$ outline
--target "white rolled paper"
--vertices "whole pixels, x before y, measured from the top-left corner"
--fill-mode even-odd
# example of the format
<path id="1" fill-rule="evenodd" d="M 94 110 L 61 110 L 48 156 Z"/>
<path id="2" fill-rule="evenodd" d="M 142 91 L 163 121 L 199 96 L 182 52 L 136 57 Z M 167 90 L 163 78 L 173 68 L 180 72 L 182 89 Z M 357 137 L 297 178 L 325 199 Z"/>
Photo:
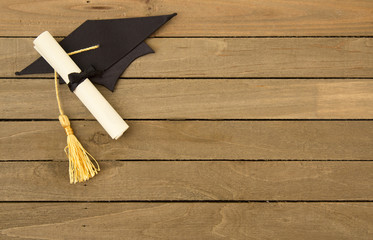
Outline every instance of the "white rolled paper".
<path id="1" fill-rule="evenodd" d="M 91 82 L 89 79 L 85 79 L 82 83 L 78 85 L 74 91 L 76 95 L 113 139 L 118 139 L 128 128 L 128 126 L 120 116 L 101 94 Z M 75 72 L 80 74 L 81 70 L 58 43 L 48 31 L 45 31 L 34 40 L 34 47 L 45 60 L 51 65 L 67 84 L 69 83 L 68 75 Z"/>

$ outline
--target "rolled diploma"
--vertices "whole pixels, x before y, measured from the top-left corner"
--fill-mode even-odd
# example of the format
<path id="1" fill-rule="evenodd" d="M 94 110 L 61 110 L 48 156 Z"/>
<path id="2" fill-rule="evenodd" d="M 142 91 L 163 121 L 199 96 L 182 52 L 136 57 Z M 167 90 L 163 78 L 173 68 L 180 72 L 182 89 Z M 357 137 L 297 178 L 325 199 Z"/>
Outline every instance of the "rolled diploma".
<path id="1" fill-rule="evenodd" d="M 120 116 L 101 94 L 91 82 L 89 79 L 85 79 L 82 83 L 78 85 L 74 92 L 76 95 L 113 139 L 118 139 L 128 128 L 128 126 Z M 80 73 L 81 70 L 58 43 L 48 31 L 45 31 L 34 40 L 34 47 L 40 54 L 57 72 L 68 85 L 69 82 L 68 74 L 75 72 Z"/>

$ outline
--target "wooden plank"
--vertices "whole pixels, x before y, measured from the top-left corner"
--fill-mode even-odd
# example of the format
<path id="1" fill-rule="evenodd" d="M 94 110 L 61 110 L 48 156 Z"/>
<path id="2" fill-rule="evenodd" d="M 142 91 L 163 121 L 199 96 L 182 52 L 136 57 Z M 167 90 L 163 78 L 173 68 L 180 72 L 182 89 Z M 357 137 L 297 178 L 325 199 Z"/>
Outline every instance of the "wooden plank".
<path id="1" fill-rule="evenodd" d="M 373 143 L 373 121 L 127 121 L 130 127 L 123 137 L 116 141 L 112 140 L 96 121 L 78 121 L 72 123 L 77 135 L 86 148 L 98 159 L 114 160 L 119 159 L 306 159 L 369 160 L 373 160 L 373 152 L 371 147 Z M 65 159 L 66 157 L 63 151 L 66 141 L 65 133 L 57 121 L 38 121 L 34 122 L 0 122 L 0 160 L 34 160 Z"/>
<path id="2" fill-rule="evenodd" d="M 35 0 L 0 1 L 0 24 L 2 36 L 34 36 L 43 31 L 50 30 L 54 35 L 65 36 L 87 19 L 103 19 L 159 15 L 176 12 L 180 14 L 155 34 L 159 36 L 285 36 L 293 36 L 350 35 L 373 35 L 373 18 L 371 12 L 373 5 L 371 0 L 319 0 L 310 2 L 306 0 L 274 0 L 264 1 L 232 0 L 228 1 L 220 0 L 206 0 L 202 2 L 198 0 L 181 1 L 163 0 L 142 1 L 138 0 L 103 0 L 75 1 L 71 0 L 58 2 L 50 0 L 39 1 Z"/>
<path id="3" fill-rule="evenodd" d="M 280 119 L 286 118 L 291 119 L 373 119 L 373 109 L 370 104 L 373 100 L 373 79 L 228 79 L 120 79 L 114 94 L 100 86 L 99 90 L 118 112 L 126 118 L 135 119 Z M 54 90 L 54 81 L 50 79 L 2 79 L 0 93 L 0 116 L 4 119 L 55 119 L 58 113 Z M 93 117 L 79 100 L 73 96 L 66 86 L 61 86 L 61 97 L 64 109 L 71 119 L 93 119 Z"/>
<path id="4" fill-rule="evenodd" d="M 148 201 L 193 200 L 201 201 L 210 200 L 258 200 L 262 201 L 273 200 L 309 200 L 313 201 L 326 200 L 373 200 L 372 184 L 373 180 L 373 162 L 369 161 L 322 162 L 316 161 L 304 162 L 294 161 L 278 162 L 274 161 L 266 162 L 225 161 L 221 162 L 211 161 L 204 162 L 196 161 L 136 161 L 122 162 L 100 161 L 101 172 L 91 180 L 83 184 L 70 185 L 68 177 L 68 161 L 62 162 L 6 162 L 0 163 L 0 181 L 3 185 L 0 189 L 0 201 L 113 201 L 134 200 Z"/>
<path id="5" fill-rule="evenodd" d="M 373 203 L 223 203 L 72 203 L 0 203 L 0 235 L 2 239 L 56 239 L 56 236 L 65 239 L 104 239 L 108 238 L 119 239 L 123 238 L 130 239 L 254 239 L 353 239 L 371 240 L 372 236 Z"/>
<path id="6" fill-rule="evenodd" d="M 159 77 L 175 78 L 236 77 L 248 78 L 263 77 L 269 78 L 277 77 L 373 77 L 373 38 L 367 38 L 170 38 L 155 38 L 147 41 L 156 53 L 144 56 L 133 62 L 125 72 L 123 76 L 128 78 Z M 15 77 L 14 72 L 19 71 L 28 65 L 39 56 L 34 49 L 31 38 L 1 38 L 0 43 L 0 77 Z M 52 73 L 44 76 L 52 77 Z"/>

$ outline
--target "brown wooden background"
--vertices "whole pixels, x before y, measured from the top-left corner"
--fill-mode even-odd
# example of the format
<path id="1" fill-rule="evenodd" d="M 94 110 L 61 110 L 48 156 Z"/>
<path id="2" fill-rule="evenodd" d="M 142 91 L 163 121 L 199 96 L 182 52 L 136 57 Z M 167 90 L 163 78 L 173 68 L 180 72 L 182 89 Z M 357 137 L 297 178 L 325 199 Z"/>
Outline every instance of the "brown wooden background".
<path id="1" fill-rule="evenodd" d="M 373 239 L 373 31 L 373 2 L 369 0 L 203 0 L 112 0 L 104 1 L 0 0 L 0 239 L 269 239 Z M 87 183 L 72 185 L 68 183 L 68 164 L 63 150 L 66 138 L 57 120 L 58 114 L 51 75 L 16 77 L 13 73 L 22 69 L 38 56 L 32 45 L 33 38 L 46 29 L 56 36 L 63 37 L 87 19 L 99 19 L 169 14 L 174 12 L 179 14 L 146 42 L 157 52 L 136 60 L 124 74 L 114 93 L 99 87 L 103 94 L 129 123 L 130 129 L 117 142 L 111 139 L 76 98 L 64 87 L 61 94 L 65 108 L 81 141 L 100 162 L 103 171 Z"/>

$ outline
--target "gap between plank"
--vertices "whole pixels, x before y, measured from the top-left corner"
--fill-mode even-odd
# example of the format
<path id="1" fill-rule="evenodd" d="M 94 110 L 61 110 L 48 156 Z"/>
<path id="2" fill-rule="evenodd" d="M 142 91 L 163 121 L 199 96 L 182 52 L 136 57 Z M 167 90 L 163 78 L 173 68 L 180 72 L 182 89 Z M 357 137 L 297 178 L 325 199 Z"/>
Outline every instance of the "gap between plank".
<path id="1" fill-rule="evenodd" d="M 192 121 L 212 121 L 210 122 L 216 121 L 239 122 L 251 121 L 256 122 L 260 121 L 267 122 L 277 121 L 281 122 L 285 121 L 294 122 L 300 121 L 309 122 L 313 121 L 318 122 L 330 122 L 343 121 L 341 122 L 350 121 L 358 121 L 360 122 L 365 121 L 370 122 L 368 121 L 373 121 L 373 119 L 311 119 L 313 118 L 307 119 L 281 119 L 283 118 L 275 119 L 238 119 L 227 119 L 223 118 L 219 119 L 210 119 L 188 118 L 177 118 L 173 119 L 161 118 L 149 118 L 145 119 L 139 118 L 125 118 L 122 120 L 129 121 Z M 0 122 L 43 122 L 43 121 L 47 122 L 51 122 L 60 121 L 57 119 L 27 119 L 16 118 L 12 119 L 0 119 Z M 95 119 L 80 119 L 70 118 L 71 121 L 98 121 Z"/>
<path id="2" fill-rule="evenodd" d="M 327 36 L 306 36 L 308 35 L 300 36 L 291 35 L 289 36 L 152 36 L 147 38 L 166 38 L 170 39 L 187 38 L 207 38 L 205 39 L 212 38 L 373 38 L 373 36 L 368 35 L 364 35 L 358 36 L 360 35 L 340 36 L 331 35 Z M 0 36 L 0 38 L 35 38 L 38 36 Z M 67 36 L 53 36 L 56 38 L 64 38 Z"/>
<path id="3" fill-rule="evenodd" d="M 93 201 L 65 201 L 67 200 L 59 201 L 54 201 L 0 201 L 0 203 L 373 203 L 373 200 L 117 200 L 109 201 L 111 200 L 105 201 L 101 200 Z"/>
<path id="4" fill-rule="evenodd" d="M 373 160 L 352 160 L 330 159 L 118 159 L 116 160 L 100 160 L 98 161 L 107 163 L 111 162 L 372 162 Z M 43 160 L 0 160 L 0 164 L 3 163 L 29 162 L 39 163 L 40 162 L 51 162 L 55 163 L 64 162 L 68 162 L 65 160 L 61 160 L 45 159 Z"/>
<path id="5" fill-rule="evenodd" d="M 345 80 L 354 79 L 365 79 L 369 80 L 373 79 L 373 77 L 137 77 L 139 78 L 133 77 L 121 77 L 118 79 L 123 80 L 177 80 L 205 80 L 203 79 L 214 80 L 234 79 L 243 80 L 268 80 L 275 79 L 282 80 L 280 79 L 289 80 L 326 80 L 331 79 L 340 80 L 347 79 Z M 34 79 L 41 80 L 45 79 L 49 80 L 53 80 L 53 78 L 51 77 L 0 77 L 0 80 L 3 79 L 7 80 L 12 79 Z"/>

